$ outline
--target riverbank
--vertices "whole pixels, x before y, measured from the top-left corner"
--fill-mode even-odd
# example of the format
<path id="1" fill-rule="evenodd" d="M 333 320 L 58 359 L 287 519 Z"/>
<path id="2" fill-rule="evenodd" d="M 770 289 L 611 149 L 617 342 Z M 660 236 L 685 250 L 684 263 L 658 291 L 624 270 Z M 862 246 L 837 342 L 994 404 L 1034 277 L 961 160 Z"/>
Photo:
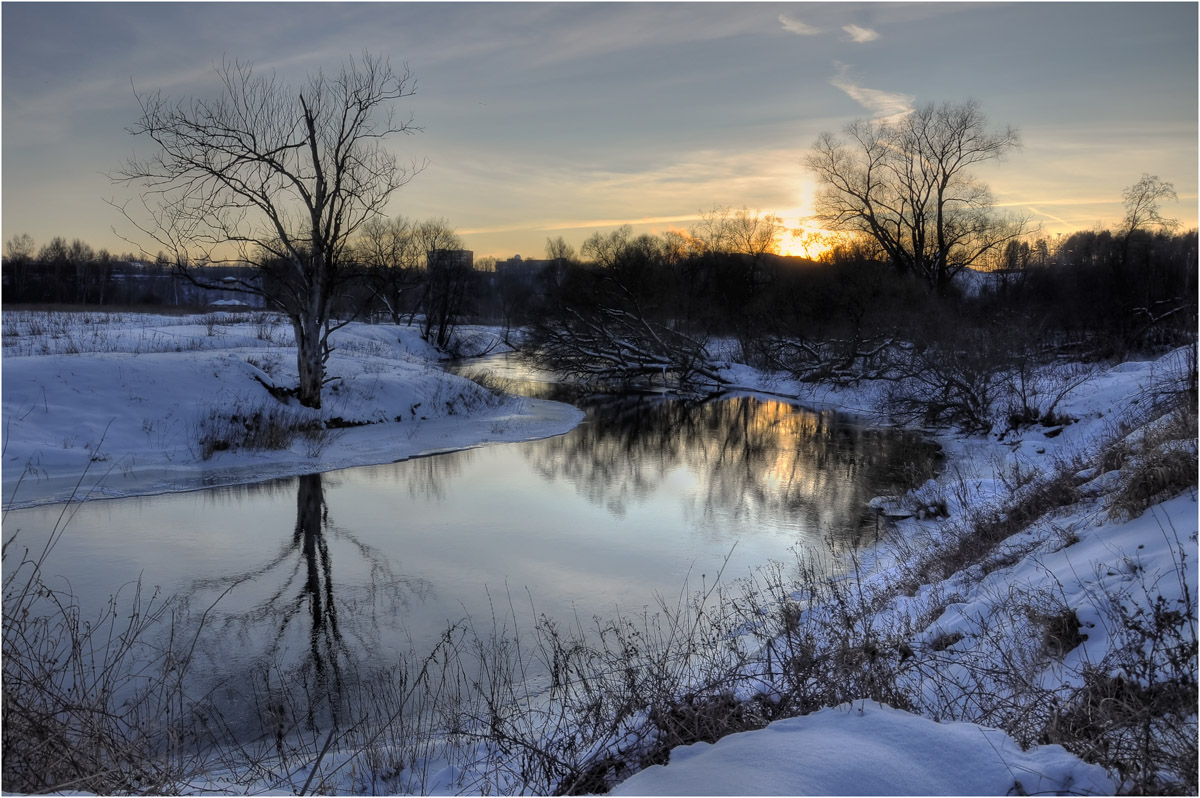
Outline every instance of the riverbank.
<path id="1" fill-rule="evenodd" d="M 853 576 L 839 585 L 808 581 L 761 596 L 770 603 L 755 662 L 737 691 L 742 702 L 764 695 L 802 715 L 710 742 L 697 742 L 674 749 L 669 762 L 634 775 L 613 792 L 624 794 L 1027 794 L 1043 791 L 1193 794 L 1196 788 L 1197 694 L 1197 539 L 1195 351 L 1188 346 L 1159 357 L 1103 366 L 1061 399 L 1055 426 L 1038 425 L 973 436 L 933 430 L 948 458 L 943 474 L 903 496 L 878 498 L 876 505 L 891 520 L 884 544 L 853 554 Z M 869 416 L 887 412 L 874 390 L 803 386 L 763 375 L 763 388 L 792 393 L 809 406 L 851 408 Z M 998 728 L 1007 734 L 989 751 L 981 745 L 961 750 L 935 736 L 953 734 L 944 724 L 895 728 L 878 702 L 957 728 L 964 721 L 978 742 Z M 1101 766 L 1101 777 L 1073 758 L 1054 760 L 1065 751 Z M 858 751 L 851 738 L 869 738 L 871 750 L 837 756 L 834 750 Z M 831 770 L 807 760 L 819 753 L 839 763 Z M 1007 769 L 986 786 L 974 782 L 998 766 Z M 1021 757 L 1049 757 L 1044 765 L 1026 766 Z M 737 380 L 751 383 L 756 375 L 741 369 Z"/>
<path id="2" fill-rule="evenodd" d="M 2 486 L 4 507 L 23 507 L 64 501 L 185 491 L 388 462 L 494 443 L 522 441 L 562 434 L 578 424 L 584 414 L 565 404 L 511 396 L 446 372 L 438 364 L 438 354 L 412 328 L 354 323 L 333 333 L 324 406 L 319 412 L 274 399 L 269 389 L 296 384 L 296 365 L 290 329 L 268 314 L 216 313 L 203 316 L 163 316 L 144 314 L 6 312 L 4 321 Z"/>
<path id="3" fill-rule="evenodd" d="M 362 718 L 326 751 L 315 734 L 302 752 L 284 757 L 265 739 L 252 761 L 167 772 L 157 784 L 193 792 L 293 792 L 309 786 L 335 792 L 543 792 L 569 785 L 597 793 L 617 784 L 625 794 L 819 794 L 897 791 L 917 794 L 1190 789 L 1194 788 L 1197 558 L 1195 406 L 1186 395 L 1195 355 L 1183 348 L 1160 357 L 1099 367 L 1058 403 L 1059 423 L 972 436 L 931 430 L 948 456 L 943 473 L 903 496 L 878 498 L 884 533 L 878 545 L 841 553 L 852 566 L 844 577 L 826 582 L 797 568 L 713 587 L 699 607 L 665 602 L 657 619 L 624 618 L 605 626 L 599 640 L 544 626 L 521 639 L 506 625 L 451 638 L 415 671 L 393 673 L 395 684 L 416 684 L 452 698 L 444 705 L 419 693 L 368 695 Z M 205 478 L 249 479 L 277 468 L 324 470 L 326 463 L 399 451 L 406 456 L 553 431 L 573 417 L 539 418 L 531 400 L 515 400 L 439 371 L 421 341 L 395 326 L 351 326 L 329 363 L 341 381 L 321 418 L 378 422 L 316 434 L 311 412 L 296 410 L 287 446 L 258 452 L 231 433 L 257 427 L 269 384 L 287 384 L 294 368 L 279 330 L 260 332 L 261 321 L 208 318 L 142 326 L 79 320 L 41 333 L 47 352 L 15 350 L 36 332 L 9 333 L 15 319 L 5 314 L 5 501 L 35 485 L 48 496 L 71 490 L 70 468 L 90 474 L 76 495 L 138 490 L 140 479 Z M 875 390 L 802 385 L 731 364 L 726 371 L 744 389 L 790 395 L 812 408 L 850 409 L 870 420 L 887 412 Z M 533 660 L 555 664 L 553 683 L 530 688 L 522 676 Z M 873 744 L 825 746 L 820 769 L 807 766 L 814 737 L 827 742 L 845 735 Z"/>

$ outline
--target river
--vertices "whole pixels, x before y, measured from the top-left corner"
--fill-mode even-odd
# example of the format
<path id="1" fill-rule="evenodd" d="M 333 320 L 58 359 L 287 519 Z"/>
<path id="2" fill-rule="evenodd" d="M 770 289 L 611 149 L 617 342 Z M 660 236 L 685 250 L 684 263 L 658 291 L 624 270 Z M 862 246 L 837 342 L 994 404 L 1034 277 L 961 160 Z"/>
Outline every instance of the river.
<path id="1" fill-rule="evenodd" d="M 196 685 L 221 685 L 232 703 L 259 678 L 269 683 L 272 673 L 316 693 L 429 650 L 449 624 L 466 624 L 480 630 L 546 617 L 571 621 L 642 611 L 662 597 L 744 575 L 772 560 L 787 562 L 870 539 L 877 521 L 865 505 L 873 496 L 896 491 L 933 471 L 936 449 L 911 434 L 874 429 L 830 412 L 816 413 L 778 401 L 744 396 L 699 402 L 648 395 L 578 397 L 587 419 L 571 433 L 545 440 L 483 447 L 395 463 L 195 492 L 87 502 L 69 509 L 65 531 L 46 563 L 47 582 L 74 595 L 86 619 L 154 595 L 170 600 L 171 640 L 189 640 Z M 4 538 L 36 553 L 64 514 L 62 505 L 9 511 L 4 524 Z"/>

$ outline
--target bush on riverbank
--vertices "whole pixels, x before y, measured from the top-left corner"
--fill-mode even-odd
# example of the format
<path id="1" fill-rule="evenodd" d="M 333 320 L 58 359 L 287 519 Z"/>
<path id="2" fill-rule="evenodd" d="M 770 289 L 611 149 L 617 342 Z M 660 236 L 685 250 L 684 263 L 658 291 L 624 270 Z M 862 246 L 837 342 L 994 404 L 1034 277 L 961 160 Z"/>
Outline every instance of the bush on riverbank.
<path id="1" fill-rule="evenodd" d="M 204 760 L 192 747 L 197 738 L 187 732 L 194 705 L 183 687 L 188 664 L 184 648 L 163 650 L 151 643 L 172 620 L 173 600 L 145 594 L 139 582 L 115 597 L 93 617 L 86 616 L 68 585 L 52 584 L 42 570 L 70 518 L 66 507 L 44 550 L 32 554 L 21 546 L 18 534 L 6 537 L 3 548 L 3 667 L 2 784 L 4 792 L 38 794 L 68 790 L 99 794 L 180 792 Z"/>

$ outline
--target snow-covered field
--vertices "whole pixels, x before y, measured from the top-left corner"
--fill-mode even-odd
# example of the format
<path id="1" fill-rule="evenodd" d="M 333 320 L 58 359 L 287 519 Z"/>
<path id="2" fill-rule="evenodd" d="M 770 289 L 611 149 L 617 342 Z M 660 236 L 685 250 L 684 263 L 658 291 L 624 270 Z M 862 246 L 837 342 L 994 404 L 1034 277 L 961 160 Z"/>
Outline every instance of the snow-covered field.
<path id="1" fill-rule="evenodd" d="M 558 403 L 502 395 L 444 371 L 437 363 L 437 354 L 412 328 L 354 323 L 334 333 L 322 411 L 279 404 L 264 386 L 296 384 L 296 364 L 290 328 L 274 316 L 218 313 L 201 317 L 90 313 L 53 315 L 12 312 L 3 319 L 3 497 L 5 505 L 15 507 L 86 497 L 109 497 L 186 490 L 386 462 L 491 443 L 520 441 L 563 433 L 583 419 L 580 410 Z M 257 438 L 271 448 L 240 444 Z"/>
<path id="2" fill-rule="evenodd" d="M 911 713 L 863 699 L 721 739 L 676 749 L 667 765 L 649 768 L 619 785 L 620 794 L 790 794 L 794 795 L 1110 793 L 1119 787 L 1119 775 L 1086 763 L 1047 740 L 1019 740 L 987 727 L 1012 707 L 989 706 L 989 695 L 1002 702 L 1014 664 L 1005 659 L 1033 638 L 1045 649 L 1049 632 L 1030 607 L 1070 608 L 1079 624 L 1062 633 L 1074 637 L 1059 655 L 1021 664 L 1021 677 L 1037 681 L 1029 695 L 1067 696 L 1089 672 L 1134 681 L 1144 678 L 1116 654 L 1156 602 L 1190 618 L 1195 639 L 1197 512 L 1195 488 L 1156 497 L 1148 511 L 1134 516 L 1113 510 L 1113 490 L 1159 450 L 1182 451 L 1195 462 L 1196 439 L 1161 441 L 1152 436 L 1155 399 L 1187 373 L 1188 350 L 1102 368 L 1063 399 L 1058 411 L 1074 420 L 1060 428 L 1034 427 L 989 437 L 937 433 L 948 457 L 944 474 L 905 497 L 879 501 L 897 519 L 891 545 L 862 554 L 860 595 L 881 597 L 874 624 L 904 626 L 908 649 L 899 659 L 900 683 L 918 697 Z M 245 318 L 126 317 L 111 324 L 98 317 L 64 325 L 58 338 L 37 335 L 35 315 L 5 314 L 3 368 L 3 501 L 11 506 L 76 498 L 178 490 L 400 459 L 425 453 L 561 433 L 580 421 L 581 413 L 564 405 L 502 396 L 439 370 L 433 353 L 409 329 L 354 324 L 337 334 L 328 372 L 342 379 L 329 389 L 321 419 L 370 424 L 339 429 L 329 436 L 299 434 L 284 449 L 252 450 L 219 447 L 206 457 L 204 433 L 233 413 L 244 419 L 273 402 L 262 383 L 286 385 L 296 377 L 286 329 Z M 940 544 L 967 519 L 989 516 L 1070 463 L 1083 464 L 1072 479 L 1079 499 L 1033 518 L 998 546 L 988 560 L 897 592 L 915 552 Z M 793 395 L 807 405 L 871 412 L 877 404 L 869 389 L 843 390 L 798 385 L 733 364 L 728 371 L 739 385 Z M 1123 436 L 1132 455 L 1122 463 L 1097 461 L 1100 442 Z M 424 783 L 435 792 L 454 792 L 463 781 L 450 770 Z M 286 794 L 305 781 L 299 772 L 295 786 L 259 785 Z M 935 723 L 937 717 L 976 717 L 978 722 Z M 1195 714 L 1183 723 L 1195 745 Z M 358 782 L 334 780 L 334 789 L 349 790 Z"/>

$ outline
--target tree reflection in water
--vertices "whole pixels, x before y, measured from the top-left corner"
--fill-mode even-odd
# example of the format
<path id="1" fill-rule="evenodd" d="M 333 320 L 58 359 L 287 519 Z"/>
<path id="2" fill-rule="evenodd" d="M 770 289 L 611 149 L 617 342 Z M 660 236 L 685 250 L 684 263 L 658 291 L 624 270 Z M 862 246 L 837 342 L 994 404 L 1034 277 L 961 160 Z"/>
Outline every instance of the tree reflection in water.
<path id="1" fill-rule="evenodd" d="M 471 462 L 476 450 L 465 449 L 432 455 L 415 457 L 395 464 L 399 469 L 384 467 L 369 467 L 357 470 L 355 479 L 361 483 L 377 485 L 380 490 L 389 492 L 402 489 L 413 499 L 442 501 L 454 498 L 454 484 L 460 477 L 466 465 Z M 402 473 L 402 477 L 398 478 L 396 473 Z"/>
<path id="2" fill-rule="evenodd" d="M 396 574 L 386 556 L 330 520 L 320 473 L 296 477 L 296 520 L 291 537 L 269 561 L 232 574 L 193 581 L 188 597 L 189 606 L 212 605 L 197 622 L 202 626 L 200 640 L 215 676 L 225 674 L 216 707 L 232 726 L 261 724 L 260 730 L 281 739 L 295 728 L 340 727 L 347 688 L 357 680 L 364 655 L 378 651 L 381 643 L 380 619 L 400 619 L 411 603 L 424 601 L 432 589 L 427 581 Z M 345 543 L 339 550 L 356 552 L 362 561 L 341 565 L 341 570 L 354 572 L 353 580 L 335 581 L 330 541 Z M 248 607 L 227 610 L 222 607 L 238 604 L 240 588 L 256 595 Z M 240 705 L 244 717 L 236 717 Z"/>
<path id="3" fill-rule="evenodd" d="M 790 518 L 796 528 L 844 542 L 855 537 L 865 523 L 874 519 L 865 505 L 875 495 L 894 491 L 932 476 L 938 448 L 910 433 L 869 428 L 846 421 L 833 412 L 813 412 L 781 402 L 745 397 L 706 402 L 668 401 L 648 396 L 632 401 L 624 398 L 591 405 L 588 418 L 577 430 L 528 450 L 537 470 L 547 479 L 564 479 L 586 498 L 618 515 L 660 488 L 669 475 L 686 472 L 692 488 L 687 499 L 690 521 L 705 530 L 720 521 L 751 525 L 767 519 Z"/>

